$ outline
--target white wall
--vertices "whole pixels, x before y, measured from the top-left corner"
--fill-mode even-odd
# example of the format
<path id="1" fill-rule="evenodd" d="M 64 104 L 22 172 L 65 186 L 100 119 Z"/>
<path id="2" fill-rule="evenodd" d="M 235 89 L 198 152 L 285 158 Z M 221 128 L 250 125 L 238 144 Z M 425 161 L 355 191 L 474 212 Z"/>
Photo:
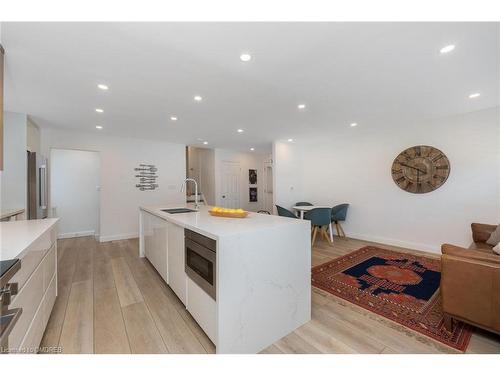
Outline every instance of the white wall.
<path id="1" fill-rule="evenodd" d="M 100 225 L 100 241 L 134 237 L 138 236 L 138 215 L 139 205 L 185 204 L 185 195 L 179 191 L 185 176 L 185 145 L 163 142 L 107 136 L 103 134 L 95 133 L 78 132 L 53 128 L 41 128 L 41 140 L 42 152 L 48 156 L 50 148 L 61 148 L 100 151 L 101 164 Z M 136 188 L 135 168 L 141 163 L 154 164 L 158 167 L 158 180 L 159 188 L 153 191 L 141 191 Z"/>
<path id="2" fill-rule="evenodd" d="M 446 243 L 468 246 L 471 241 L 470 222 L 478 222 L 495 224 L 500 222 L 500 131 L 499 108 L 431 121 L 370 128 L 370 124 L 361 124 L 357 127 L 305 139 L 301 138 L 294 143 L 276 142 L 273 148 L 275 164 L 275 202 L 288 208 L 297 201 L 305 200 L 322 205 L 333 205 L 346 202 L 350 204 L 347 221 L 344 226 L 348 236 L 417 249 L 438 252 L 441 244 Z M 446 183 L 435 191 L 425 194 L 413 194 L 403 191 L 394 184 L 391 175 L 391 166 L 394 159 L 403 149 L 420 144 L 432 145 L 443 151 L 449 158 L 451 165 L 451 173 Z"/>
<path id="3" fill-rule="evenodd" d="M 100 175 L 100 158 L 98 152 L 90 151 L 59 149 L 52 149 L 50 153 L 50 181 L 51 203 L 52 209 L 56 216 L 60 218 L 58 226 L 59 238 L 63 238 L 99 234 L 99 197 Z"/>
<path id="4" fill-rule="evenodd" d="M 224 149 L 215 149 L 215 187 L 216 205 L 222 206 L 221 196 L 222 174 L 222 166 L 224 161 L 239 162 L 241 170 L 240 177 L 240 204 L 241 208 L 251 211 L 257 211 L 264 208 L 264 162 L 268 159 L 268 155 L 250 152 L 247 153 Z M 258 202 L 249 202 L 249 169 L 257 169 L 257 174 Z"/>
<path id="5" fill-rule="evenodd" d="M 26 151 L 27 137 L 27 118 L 26 114 L 4 111 L 4 169 L 1 180 L 1 210 L 22 208 L 26 209 L 27 203 L 27 155 Z"/>

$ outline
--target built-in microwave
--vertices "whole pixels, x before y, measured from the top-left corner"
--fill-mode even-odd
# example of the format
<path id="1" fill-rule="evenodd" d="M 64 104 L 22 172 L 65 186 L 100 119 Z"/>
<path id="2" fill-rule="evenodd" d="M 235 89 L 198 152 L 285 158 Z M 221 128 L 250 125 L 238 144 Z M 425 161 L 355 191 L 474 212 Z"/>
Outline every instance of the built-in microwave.
<path id="1" fill-rule="evenodd" d="M 216 241 L 200 234 L 187 229 L 185 229 L 185 272 L 195 283 L 214 299 L 216 299 Z"/>

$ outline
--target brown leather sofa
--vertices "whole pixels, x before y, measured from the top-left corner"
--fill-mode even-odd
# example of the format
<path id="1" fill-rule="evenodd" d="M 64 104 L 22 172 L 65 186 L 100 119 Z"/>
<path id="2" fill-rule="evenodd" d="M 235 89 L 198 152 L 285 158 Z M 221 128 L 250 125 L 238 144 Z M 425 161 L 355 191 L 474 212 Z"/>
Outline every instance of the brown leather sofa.
<path id="1" fill-rule="evenodd" d="M 445 315 L 445 327 L 451 331 L 454 318 L 493 332 L 500 335 L 500 256 L 491 251 L 493 247 L 485 243 L 497 225 L 471 223 L 473 242 L 469 249 L 447 244 L 443 244 L 441 248 L 442 252 L 441 289 L 443 311 Z"/>

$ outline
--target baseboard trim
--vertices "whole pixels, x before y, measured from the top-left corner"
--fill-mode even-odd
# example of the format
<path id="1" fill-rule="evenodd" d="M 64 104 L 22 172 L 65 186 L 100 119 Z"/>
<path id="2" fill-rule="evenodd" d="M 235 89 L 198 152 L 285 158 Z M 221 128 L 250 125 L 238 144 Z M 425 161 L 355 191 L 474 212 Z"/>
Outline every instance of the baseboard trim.
<path id="1" fill-rule="evenodd" d="M 99 242 L 107 242 L 112 241 L 129 239 L 138 238 L 139 236 L 140 235 L 136 232 L 134 233 L 122 234 L 105 236 L 101 235 L 99 238 Z"/>
<path id="2" fill-rule="evenodd" d="M 95 231 L 81 231 L 83 232 L 64 233 L 62 233 L 58 234 L 58 239 L 74 238 L 78 237 L 95 236 Z"/>
<path id="3" fill-rule="evenodd" d="M 440 253 L 441 251 L 440 246 L 405 241 L 384 237 L 355 233 L 347 233 L 348 237 L 350 238 L 390 245 L 416 250 L 424 251 L 432 253 Z M 135 232 L 133 233 L 103 236 L 96 236 L 99 242 L 105 242 L 137 238 L 139 237 L 139 233 Z M 95 235 L 95 231 L 87 231 L 83 232 L 59 234 L 59 239 L 89 236 Z"/>
<path id="4" fill-rule="evenodd" d="M 440 254 L 441 250 L 440 246 L 427 244 L 417 243 L 399 240 L 390 238 L 368 235 L 356 233 L 347 233 L 347 236 L 350 238 L 379 243 L 384 244 L 406 248 L 414 250 L 418 250 L 432 253 L 436 254 Z"/>

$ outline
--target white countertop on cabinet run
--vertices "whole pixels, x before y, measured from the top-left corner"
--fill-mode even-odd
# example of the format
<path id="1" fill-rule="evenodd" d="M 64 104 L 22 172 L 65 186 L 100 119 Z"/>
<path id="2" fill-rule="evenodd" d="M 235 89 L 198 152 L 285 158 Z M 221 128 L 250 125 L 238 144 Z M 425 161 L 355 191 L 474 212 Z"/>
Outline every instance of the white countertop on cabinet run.
<path id="1" fill-rule="evenodd" d="M 17 208 L 19 209 L 2 209 L 0 212 L 0 220 L 1 220 L 24 213 L 25 209 L 21 209 Z"/>
<path id="2" fill-rule="evenodd" d="M 187 228 L 209 237 L 217 240 L 222 237 L 234 235 L 240 233 L 252 232 L 262 230 L 268 230 L 274 227 L 276 228 L 285 225 L 292 225 L 303 226 L 305 222 L 297 219 L 250 212 L 246 218 L 230 218 L 211 216 L 208 212 L 210 206 L 201 206 L 197 212 L 170 214 L 162 211 L 162 209 L 177 208 L 186 207 L 186 205 L 166 205 L 164 206 L 145 206 L 139 208 L 143 210 L 177 225 Z M 194 208 L 188 204 L 187 208 Z"/>
<path id="3" fill-rule="evenodd" d="M 23 256 L 23 252 L 28 249 L 31 244 L 53 226 L 58 222 L 59 218 L 53 218 L 51 219 L 25 220 L 4 222 L 0 222 L 0 260 L 5 260 L 17 258 L 21 258 Z"/>

